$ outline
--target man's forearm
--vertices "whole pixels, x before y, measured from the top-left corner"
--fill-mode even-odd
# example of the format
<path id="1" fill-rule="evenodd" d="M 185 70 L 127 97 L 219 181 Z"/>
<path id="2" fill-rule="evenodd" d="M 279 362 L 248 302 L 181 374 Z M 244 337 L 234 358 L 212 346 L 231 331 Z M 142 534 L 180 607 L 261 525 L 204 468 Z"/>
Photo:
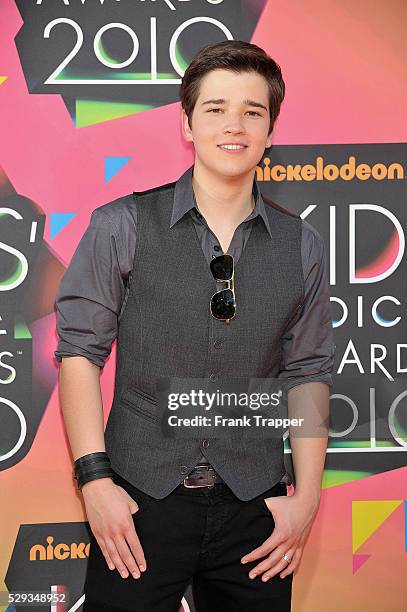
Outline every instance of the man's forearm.
<path id="1" fill-rule="evenodd" d="M 290 427 L 290 444 L 292 452 L 292 458 L 295 475 L 295 494 L 301 496 L 319 500 L 327 447 L 329 423 L 329 400 L 330 390 L 329 385 L 321 382 L 308 382 L 290 389 L 288 393 L 288 418 L 304 418 L 303 427 Z"/>
<path id="2" fill-rule="evenodd" d="M 65 425 L 74 461 L 81 456 L 92 452 L 105 451 L 103 409 L 100 385 L 100 368 L 85 357 L 79 356 L 71 356 L 62 358 L 60 373 L 59 385 L 61 404 Z"/>

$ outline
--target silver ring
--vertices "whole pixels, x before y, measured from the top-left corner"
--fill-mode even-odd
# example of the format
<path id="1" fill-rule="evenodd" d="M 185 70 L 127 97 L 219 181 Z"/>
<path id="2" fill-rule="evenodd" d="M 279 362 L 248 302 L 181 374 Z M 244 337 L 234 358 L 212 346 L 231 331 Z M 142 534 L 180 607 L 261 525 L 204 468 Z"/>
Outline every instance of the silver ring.
<path id="1" fill-rule="evenodd" d="M 287 554 L 286 554 L 281 558 L 284 560 L 288 562 L 289 564 L 291 561 Z"/>

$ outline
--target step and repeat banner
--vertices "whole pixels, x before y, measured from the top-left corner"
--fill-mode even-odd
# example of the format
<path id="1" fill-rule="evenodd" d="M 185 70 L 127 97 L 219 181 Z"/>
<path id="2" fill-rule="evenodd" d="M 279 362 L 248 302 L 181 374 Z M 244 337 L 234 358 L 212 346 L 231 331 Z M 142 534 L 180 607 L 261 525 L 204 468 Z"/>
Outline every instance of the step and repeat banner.
<path id="1" fill-rule="evenodd" d="M 249 40 L 264 48 L 281 66 L 288 91 L 269 147 L 256 170 L 261 191 L 283 206 L 299 213 L 320 231 L 327 248 L 336 352 L 331 405 L 331 424 L 320 509 L 293 584 L 293 612 L 340 612 L 344 609 L 377 612 L 401 612 L 407 610 L 407 305 L 405 236 L 407 224 L 406 170 L 407 164 L 406 4 L 396 0 L 380 3 L 361 1 L 187 0 L 0 0 L 0 559 L 1 610 L 24 610 L 24 601 L 13 596 L 17 591 L 44 591 L 38 611 L 80 611 L 89 546 L 88 524 L 72 476 L 72 462 L 59 403 L 55 304 L 56 290 L 95 208 L 124 194 L 176 180 L 193 162 L 193 150 L 180 136 L 179 84 L 194 53 L 210 43 L 228 39 Z M 114 345 L 101 377 L 106 422 L 112 401 L 116 354 Z M 190 589 L 186 590 L 180 611 L 194 610 Z M 285 439 L 285 461 L 291 466 L 289 439 Z"/>

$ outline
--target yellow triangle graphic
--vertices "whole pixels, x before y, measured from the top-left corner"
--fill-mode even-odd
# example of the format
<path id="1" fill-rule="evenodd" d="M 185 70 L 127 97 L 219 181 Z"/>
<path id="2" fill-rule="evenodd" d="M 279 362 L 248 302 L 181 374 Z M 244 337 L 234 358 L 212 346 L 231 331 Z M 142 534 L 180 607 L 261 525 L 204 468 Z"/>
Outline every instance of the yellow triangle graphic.
<path id="1" fill-rule="evenodd" d="M 78 128 L 86 127 L 107 121 L 133 115 L 146 110 L 154 108 L 153 106 L 149 105 L 134 103 L 127 103 L 98 101 L 92 100 L 76 99 L 76 109 L 75 126 Z"/>
<path id="2" fill-rule="evenodd" d="M 360 547 L 403 502 L 403 500 L 376 500 L 372 501 L 352 501 L 352 539 L 353 553 L 355 553 Z"/>
<path id="3" fill-rule="evenodd" d="M 5 76 L 0 76 L 0 85 L 2 85 L 4 81 L 9 77 Z"/>

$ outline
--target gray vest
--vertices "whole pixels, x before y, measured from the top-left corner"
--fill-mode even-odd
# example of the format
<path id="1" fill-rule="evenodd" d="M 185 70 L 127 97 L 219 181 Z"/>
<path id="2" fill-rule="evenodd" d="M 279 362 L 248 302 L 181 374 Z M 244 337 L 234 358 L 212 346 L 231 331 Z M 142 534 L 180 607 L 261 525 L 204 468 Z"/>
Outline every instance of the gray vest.
<path id="1" fill-rule="evenodd" d="M 253 438 L 232 430 L 228 438 L 188 439 L 165 437 L 159 425 L 156 377 L 205 378 L 213 382 L 237 379 L 277 377 L 280 369 L 282 336 L 286 327 L 302 304 L 304 285 L 301 257 L 301 220 L 299 216 L 279 206 L 263 196 L 273 238 L 267 232 L 260 217 L 256 217 L 247 244 L 235 266 L 236 316 L 228 326 L 212 317 L 209 308 L 210 299 L 218 288 L 203 253 L 190 215 L 186 214 L 170 229 L 175 182 L 145 191 L 128 195 L 137 209 L 137 238 L 133 267 L 129 277 L 128 297 L 119 319 L 114 397 L 105 432 L 105 443 L 113 469 L 138 488 L 156 498 L 163 498 L 182 482 L 203 454 L 239 499 L 249 500 L 276 484 L 285 473 L 282 438 L 270 437 Z"/>

